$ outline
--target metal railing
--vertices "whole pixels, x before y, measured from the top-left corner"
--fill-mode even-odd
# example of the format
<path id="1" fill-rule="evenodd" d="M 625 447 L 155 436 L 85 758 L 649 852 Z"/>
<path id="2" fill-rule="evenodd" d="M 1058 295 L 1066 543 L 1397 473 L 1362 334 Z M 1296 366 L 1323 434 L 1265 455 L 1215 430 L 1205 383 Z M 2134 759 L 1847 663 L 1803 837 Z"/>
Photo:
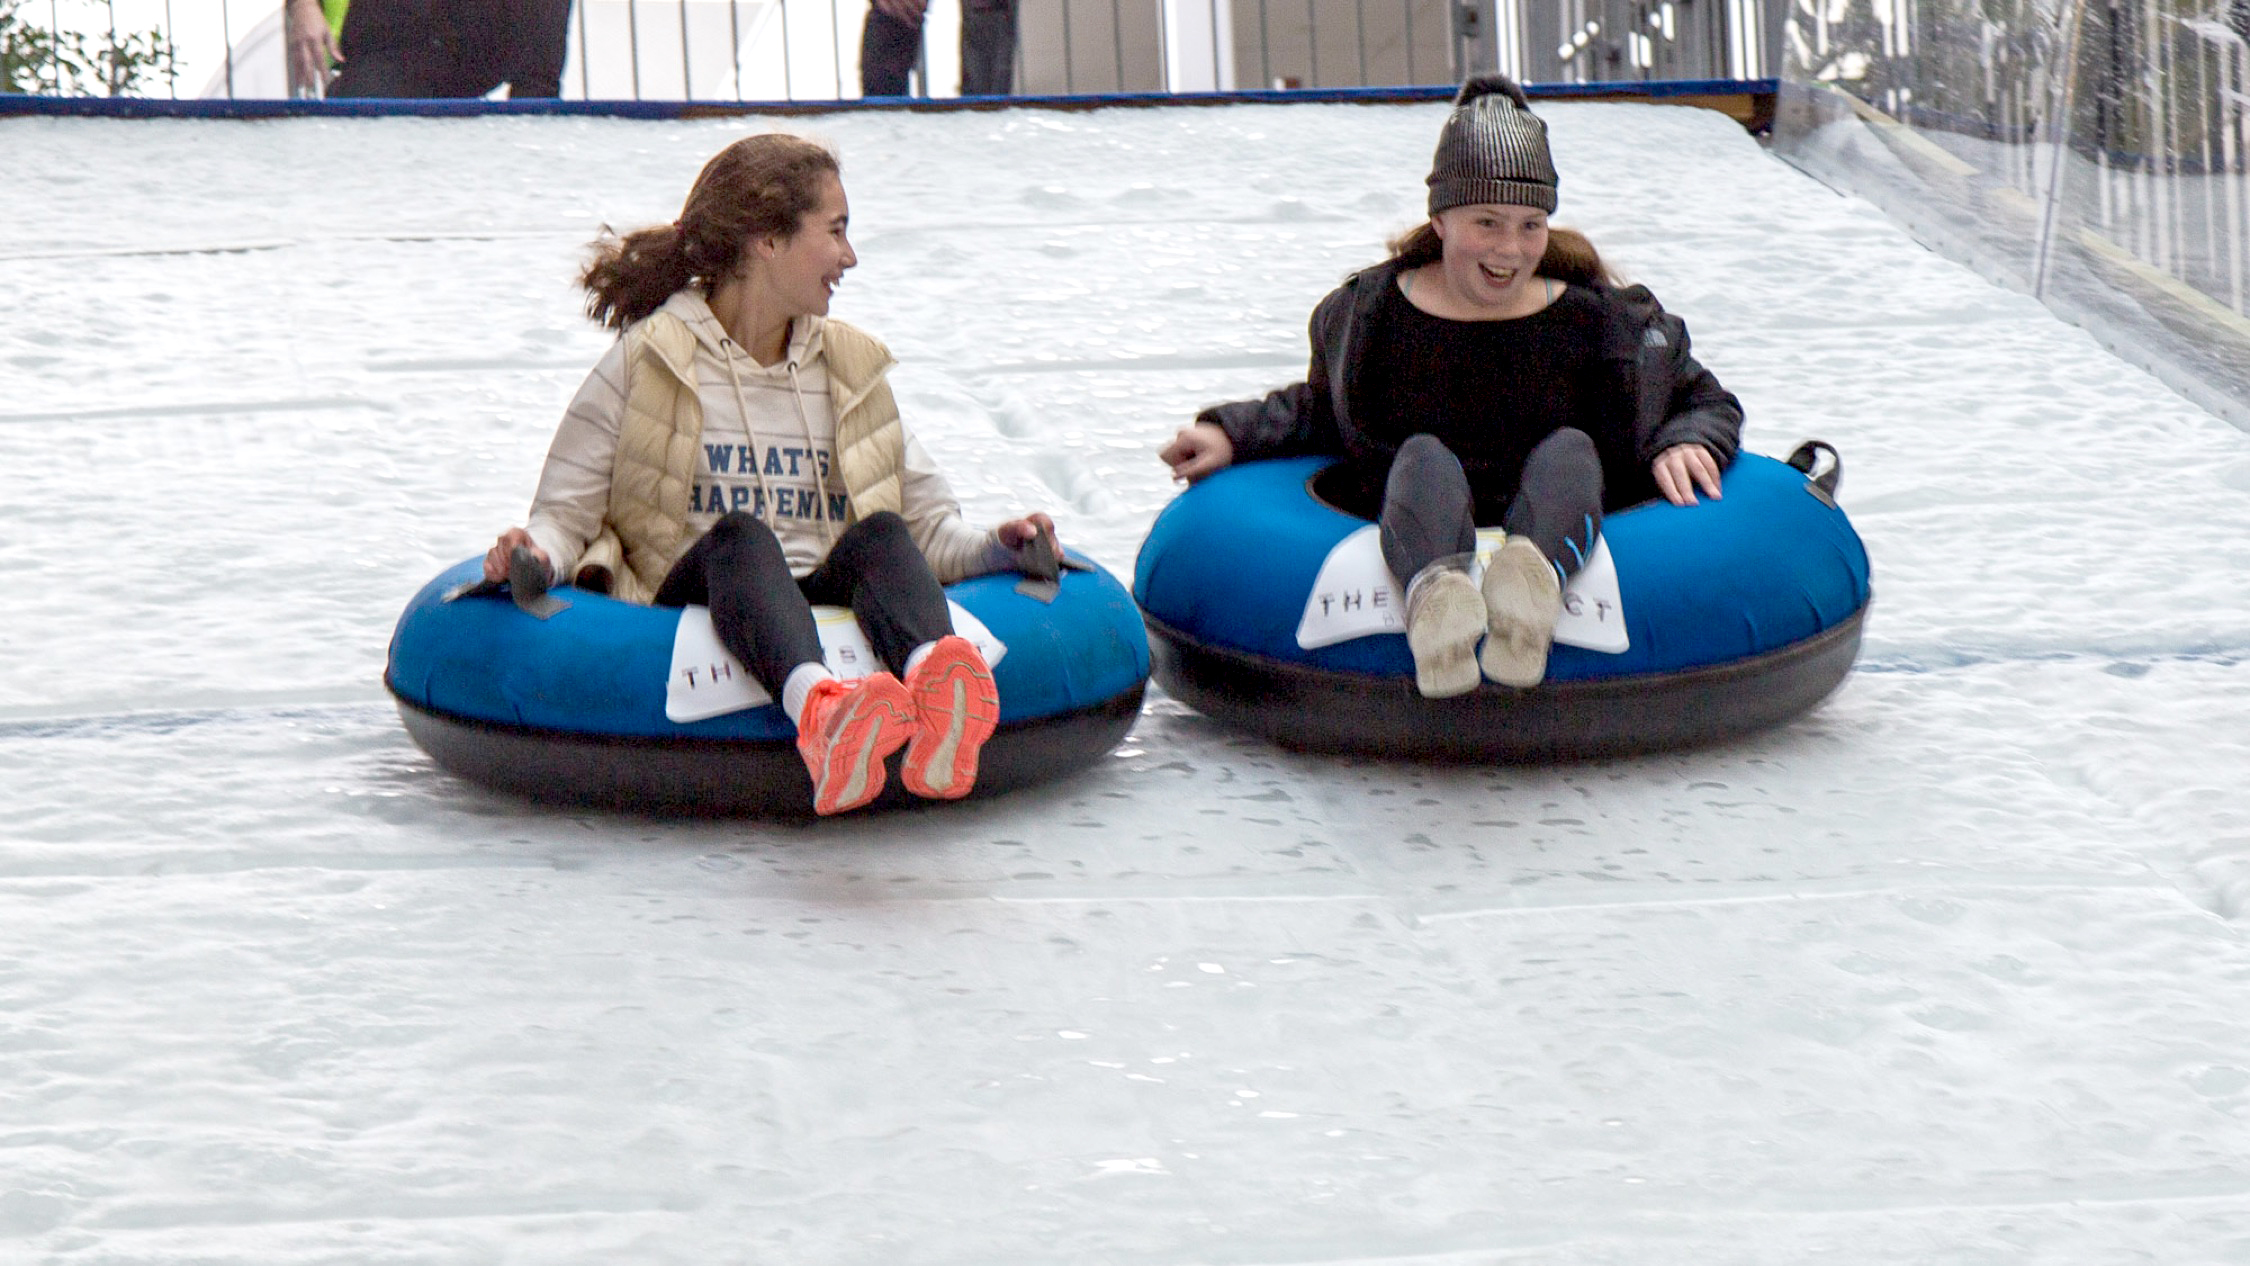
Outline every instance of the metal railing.
<path id="1" fill-rule="evenodd" d="M 1500 68 L 1527 82 L 1589 83 L 1660 79 L 1756 79 L 1771 73 L 1765 0 L 1018 0 L 1013 92 L 1050 96 L 1403 86 L 1448 83 L 1474 71 Z M 572 9 L 562 95 L 582 99 L 656 101 L 824 101 L 859 97 L 859 45 L 867 0 L 579 0 Z M 278 0 L 0 0 L 0 22 L 64 32 L 66 38 L 22 46 L 49 63 L 11 78 L 6 90 L 67 94 L 257 98 L 288 97 Z M 934 0 L 912 93 L 923 97 L 956 95 L 962 0 Z M 98 74 L 87 68 L 105 49 L 119 53 L 129 74 Z"/>

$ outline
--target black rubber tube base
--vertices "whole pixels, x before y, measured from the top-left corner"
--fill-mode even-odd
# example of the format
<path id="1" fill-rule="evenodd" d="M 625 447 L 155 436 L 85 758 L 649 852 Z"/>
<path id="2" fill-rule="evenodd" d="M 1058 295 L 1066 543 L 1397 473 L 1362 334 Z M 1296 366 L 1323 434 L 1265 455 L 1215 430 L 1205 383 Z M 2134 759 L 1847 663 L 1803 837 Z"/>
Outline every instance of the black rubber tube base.
<path id="1" fill-rule="evenodd" d="M 1424 699 L 1410 678 L 1344 674 L 1198 643 L 1155 619 L 1148 619 L 1154 679 L 1171 695 L 1202 713 L 1297 750 L 1455 763 L 1523 763 L 1607 757 L 1693 746 L 1752 733 L 1808 711 L 1840 686 L 1858 656 L 1866 605 L 1846 621 L 1811 638 L 1763 656 L 1705 669 L 1612 681 L 1560 682 L 1521 691 L 1486 683 L 1471 693 L 1447 699 Z"/>
<path id="2" fill-rule="evenodd" d="M 792 741 L 634 739 L 507 726 L 429 711 L 400 697 L 397 704 L 408 734 L 445 770 L 471 781 L 538 801 L 670 816 L 757 816 L 784 819 L 813 818 L 811 780 Z M 980 800 L 1061 777 L 1094 762 L 1121 743 L 1139 716 L 1146 688 L 1139 687 L 1077 712 L 1001 727 L 982 749 L 976 785 L 966 800 Z M 934 804 L 906 793 L 897 774 L 901 756 L 893 755 L 883 793 L 860 813 Z"/>

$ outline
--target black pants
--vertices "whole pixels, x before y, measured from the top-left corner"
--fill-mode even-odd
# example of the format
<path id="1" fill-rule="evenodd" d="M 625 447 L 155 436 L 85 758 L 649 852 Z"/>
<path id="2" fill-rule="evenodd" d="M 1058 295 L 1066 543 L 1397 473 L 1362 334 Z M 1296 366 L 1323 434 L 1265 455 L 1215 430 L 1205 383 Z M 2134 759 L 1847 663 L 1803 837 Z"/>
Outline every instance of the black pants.
<path id="1" fill-rule="evenodd" d="M 1009 95 L 1016 42 L 1017 0 L 964 0 L 960 44 L 961 78 L 960 91 L 963 96 Z M 921 56 L 922 24 L 902 22 L 871 6 L 863 30 L 861 57 L 862 91 L 865 96 L 906 96 L 910 89 L 910 75 Z"/>
<path id="2" fill-rule="evenodd" d="M 800 581 L 792 577 L 778 539 L 766 524 L 743 510 L 728 512 L 675 563 L 652 602 L 661 607 L 708 606 L 719 642 L 778 700 L 789 674 L 799 665 L 824 659 L 810 603 L 846 606 L 856 615 L 882 665 L 898 673 L 911 650 L 953 632 L 946 597 L 900 515 L 878 512 L 846 529 L 821 565 Z"/>
<path id="3" fill-rule="evenodd" d="M 1419 433 L 1400 447 L 1389 471 L 1379 520 L 1381 545 L 1386 565 L 1403 588 L 1428 565 L 1448 556 L 1474 553 L 1473 495 L 1459 459 L 1434 436 Z M 1527 536 L 1566 579 L 1581 569 L 1601 524 L 1603 477 L 1598 454 L 1590 437 L 1575 428 L 1561 428 L 1543 439 L 1526 458 L 1516 495 L 1508 506 L 1502 525 L 1511 536 Z"/>
<path id="4" fill-rule="evenodd" d="M 571 0 L 353 0 L 340 41 L 345 60 L 327 95 L 340 98 L 463 98 L 483 96 L 506 82 L 511 99 L 558 98 L 567 45 Z"/>

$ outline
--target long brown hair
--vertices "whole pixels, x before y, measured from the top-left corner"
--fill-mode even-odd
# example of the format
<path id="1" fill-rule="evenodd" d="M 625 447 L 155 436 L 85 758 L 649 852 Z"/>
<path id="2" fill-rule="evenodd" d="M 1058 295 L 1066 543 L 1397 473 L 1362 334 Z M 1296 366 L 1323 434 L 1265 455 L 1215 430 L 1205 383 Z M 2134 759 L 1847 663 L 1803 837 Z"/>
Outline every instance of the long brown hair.
<path id="1" fill-rule="evenodd" d="M 1550 227 L 1548 244 L 1537 270 L 1538 274 L 1580 286 L 1617 285 L 1619 280 L 1602 261 L 1596 248 L 1584 234 L 1574 229 Z M 1401 269 L 1415 268 L 1437 261 L 1442 257 L 1442 241 L 1431 222 L 1427 220 L 1399 235 L 1388 244 L 1392 260 Z"/>
<path id="2" fill-rule="evenodd" d="M 589 318 L 618 330 L 650 315 L 674 293 L 694 283 L 710 285 L 734 272 L 747 245 L 758 236 L 794 234 L 805 216 L 819 205 L 825 178 L 841 174 L 835 154 L 815 143 L 789 134 L 771 133 L 748 137 L 730 144 L 707 162 L 688 193 L 679 220 L 619 236 L 606 230 L 592 245 L 593 255 L 580 276 Z"/>

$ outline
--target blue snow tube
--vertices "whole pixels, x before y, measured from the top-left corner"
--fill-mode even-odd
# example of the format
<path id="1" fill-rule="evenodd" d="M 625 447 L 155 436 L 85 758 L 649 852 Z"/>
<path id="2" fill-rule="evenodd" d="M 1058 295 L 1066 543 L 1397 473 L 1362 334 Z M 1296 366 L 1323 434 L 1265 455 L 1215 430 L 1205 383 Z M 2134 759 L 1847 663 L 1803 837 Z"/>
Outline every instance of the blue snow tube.
<path id="1" fill-rule="evenodd" d="M 470 559 L 438 575 L 407 605 L 394 632 L 385 679 L 411 736 L 442 766 L 469 779 L 543 800 L 670 813 L 810 816 L 812 789 L 794 745 L 795 728 L 778 705 L 770 704 L 685 723 L 668 720 L 665 701 L 680 610 L 637 605 L 566 586 L 550 595 L 567 605 L 544 620 L 519 609 L 506 593 L 456 596 L 481 577 L 481 559 Z M 1001 708 L 999 727 L 982 752 L 974 798 L 1053 778 L 1091 762 L 1117 745 L 1137 718 L 1151 662 L 1144 628 L 1127 591 L 1109 572 L 1075 557 L 1049 602 L 1017 588 L 1025 578 L 1012 572 L 974 578 L 948 587 L 947 597 L 979 619 L 1007 649 L 993 669 Z M 878 804 L 910 803 L 900 787 L 895 767 Z"/>
<path id="2" fill-rule="evenodd" d="M 1161 513 L 1139 552 L 1134 589 L 1152 635 L 1155 678 L 1167 691 L 1199 710 L 1296 748 L 1468 761 L 1570 758 L 1655 750 L 1746 733 L 1810 709 L 1840 684 L 1856 657 L 1871 592 L 1867 552 L 1833 497 L 1842 470 L 1833 449 L 1814 440 L 1784 462 L 1744 453 L 1723 477 L 1723 498 L 1686 508 L 1655 501 L 1607 516 L 1602 530 L 1615 565 L 1627 647 L 1616 654 L 1556 643 L 1543 685 L 1524 691 L 1486 683 L 1470 694 L 1436 701 L 1419 696 L 1404 635 L 1377 634 L 1308 649 L 1298 643 L 1300 621 L 1324 561 L 1344 538 L 1368 524 L 1321 501 L 1314 480 L 1330 459 L 1282 459 L 1231 466 L 1188 489 Z"/>

